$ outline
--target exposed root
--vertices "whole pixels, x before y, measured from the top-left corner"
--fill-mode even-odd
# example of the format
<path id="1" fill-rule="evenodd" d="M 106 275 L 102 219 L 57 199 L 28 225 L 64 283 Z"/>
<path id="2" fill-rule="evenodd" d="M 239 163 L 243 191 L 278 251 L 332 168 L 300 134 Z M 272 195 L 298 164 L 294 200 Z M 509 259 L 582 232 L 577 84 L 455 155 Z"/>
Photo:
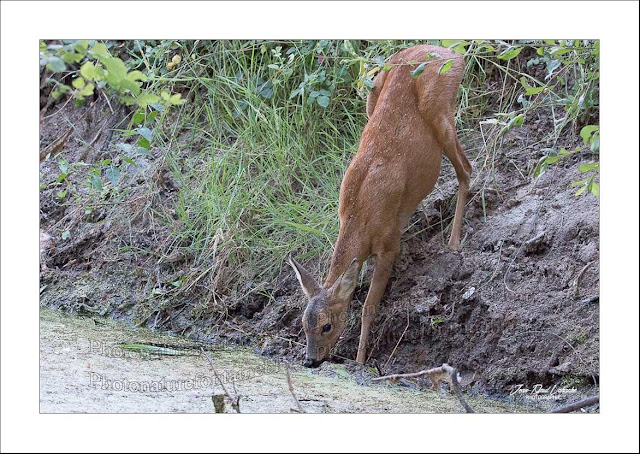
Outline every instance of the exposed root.
<path id="1" fill-rule="evenodd" d="M 579 298 L 579 289 L 580 283 L 584 274 L 586 271 L 595 261 L 590 261 L 592 262 L 587 263 L 578 273 L 573 281 L 573 295 L 575 299 Z"/>

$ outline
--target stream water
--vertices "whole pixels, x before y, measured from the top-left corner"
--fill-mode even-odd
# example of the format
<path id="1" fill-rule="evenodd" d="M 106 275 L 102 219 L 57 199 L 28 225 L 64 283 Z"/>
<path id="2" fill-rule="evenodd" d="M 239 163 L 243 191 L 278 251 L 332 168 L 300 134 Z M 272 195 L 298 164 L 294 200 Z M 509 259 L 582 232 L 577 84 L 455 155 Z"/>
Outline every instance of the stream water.
<path id="1" fill-rule="evenodd" d="M 207 345 L 205 349 L 216 370 L 217 376 L 213 373 L 206 356 L 190 340 L 145 329 L 131 329 L 115 320 L 73 316 L 41 307 L 40 312 L 40 412 L 49 413 L 214 413 L 212 395 L 224 392 L 221 381 L 230 396 L 240 395 L 240 413 L 286 413 L 299 410 L 297 399 L 303 411 L 309 413 L 447 413 L 464 411 L 455 395 L 445 390 L 418 389 L 405 386 L 375 383 L 366 378 L 366 370 L 349 370 L 344 365 L 327 363 L 318 369 L 310 370 L 296 364 L 286 364 L 258 356 L 251 349 L 226 345 Z M 477 396 L 467 396 L 468 403 L 478 412 L 528 412 L 532 408 Z M 290 371 L 291 382 L 296 399 L 289 389 L 286 372 L 287 366 Z M 228 400 L 225 409 L 234 413 Z"/>

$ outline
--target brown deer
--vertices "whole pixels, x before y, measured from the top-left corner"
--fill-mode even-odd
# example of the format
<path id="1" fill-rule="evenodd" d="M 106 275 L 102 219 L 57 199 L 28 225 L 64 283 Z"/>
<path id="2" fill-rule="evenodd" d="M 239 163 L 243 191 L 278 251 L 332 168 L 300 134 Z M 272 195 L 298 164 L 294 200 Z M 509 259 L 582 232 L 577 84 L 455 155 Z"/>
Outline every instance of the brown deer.
<path id="1" fill-rule="evenodd" d="M 372 280 L 363 308 L 361 331 L 356 361 L 365 364 L 368 337 L 400 247 L 400 236 L 418 205 L 433 189 L 439 175 L 442 153 L 452 162 L 459 184 L 457 202 L 449 246 L 456 251 L 459 247 L 462 223 L 472 169 L 458 140 L 454 118 L 457 91 L 463 75 L 464 62 L 462 57 L 448 49 L 426 45 L 419 45 L 397 52 L 389 60 L 390 69 L 381 71 L 374 80 L 374 86 L 367 99 L 366 110 L 369 119 L 363 131 L 358 149 L 345 174 L 340 188 L 339 205 L 340 230 L 324 286 L 317 283 L 307 270 L 290 257 L 290 262 L 309 302 L 302 320 L 307 339 L 305 367 L 317 367 L 326 359 L 344 329 L 347 313 L 363 262 L 372 257 L 376 260 Z M 411 73 L 420 63 L 428 62 L 419 76 L 414 78 Z M 448 71 L 438 71 L 449 59 L 452 65 Z"/>

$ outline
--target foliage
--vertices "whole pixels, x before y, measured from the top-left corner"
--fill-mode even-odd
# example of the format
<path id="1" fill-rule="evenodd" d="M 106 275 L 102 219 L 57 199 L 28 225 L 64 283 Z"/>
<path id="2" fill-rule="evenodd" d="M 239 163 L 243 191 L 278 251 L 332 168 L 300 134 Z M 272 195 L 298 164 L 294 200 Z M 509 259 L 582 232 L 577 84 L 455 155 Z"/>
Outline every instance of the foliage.
<path id="1" fill-rule="evenodd" d="M 303 258 L 313 258 L 324 267 L 337 233 L 337 202 L 342 173 L 357 147 L 366 120 L 365 99 L 377 73 L 391 69 L 386 60 L 395 52 L 419 42 L 413 41 L 300 40 L 292 41 L 205 41 L 139 40 L 128 42 L 100 41 L 41 42 L 40 57 L 53 98 L 70 97 L 80 106 L 99 92 L 131 109 L 126 130 L 119 131 L 124 140 L 114 145 L 117 154 L 88 167 L 60 161 L 60 175 L 55 183 L 60 199 L 68 200 L 73 191 L 69 182 L 72 172 L 87 167 L 86 186 L 103 197 L 123 193 L 126 174 L 137 166 L 139 160 L 161 155 L 179 187 L 174 215 L 167 221 L 178 226 L 164 247 L 165 252 L 192 256 L 191 273 L 171 290 L 179 293 L 200 284 L 204 276 L 220 275 L 219 262 L 232 269 L 233 281 L 246 283 L 249 292 L 272 280 L 280 272 L 284 257 L 293 251 Z M 530 125 L 539 111 L 552 112 L 553 124 L 543 139 L 553 145 L 535 150 L 541 155 L 531 157 L 530 177 L 537 178 L 553 165 L 576 161 L 577 169 L 585 177 L 573 183 L 577 194 L 598 196 L 599 148 L 598 110 L 599 48 L 598 41 L 570 40 L 553 41 L 447 40 L 427 42 L 451 48 L 465 57 L 467 67 L 460 92 L 456 119 L 461 132 L 490 128 L 479 162 L 493 163 L 500 144 L 519 129 Z M 418 78 L 428 64 L 437 65 L 439 74 L 446 74 L 453 62 L 431 53 L 426 63 L 410 62 L 413 76 Z M 579 131 L 581 146 L 568 139 Z M 167 118 L 170 109 L 177 113 Z"/>

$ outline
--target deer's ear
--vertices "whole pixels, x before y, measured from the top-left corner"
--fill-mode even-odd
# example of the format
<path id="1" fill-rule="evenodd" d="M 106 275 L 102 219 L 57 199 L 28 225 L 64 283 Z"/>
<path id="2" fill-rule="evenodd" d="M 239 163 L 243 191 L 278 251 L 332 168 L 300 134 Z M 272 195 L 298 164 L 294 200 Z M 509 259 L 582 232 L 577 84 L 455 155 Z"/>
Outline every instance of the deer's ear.
<path id="1" fill-rule="evenodd" d="M 310 299 L 316 295 L 322 290 L 320 286 L 306 269 L 291 257 L 289 257 L 289 262 L 293 269 L 305 295 Z"/>
<path id="2" fill-rule="evenodd" d="M 360 268 L 360 263 L 358 259 L 354 259 L 346 270 L 335 282 L 332 287 L 332 291 L 337 300 L 341 301 L 350 300 L 357 284 Z"/>

